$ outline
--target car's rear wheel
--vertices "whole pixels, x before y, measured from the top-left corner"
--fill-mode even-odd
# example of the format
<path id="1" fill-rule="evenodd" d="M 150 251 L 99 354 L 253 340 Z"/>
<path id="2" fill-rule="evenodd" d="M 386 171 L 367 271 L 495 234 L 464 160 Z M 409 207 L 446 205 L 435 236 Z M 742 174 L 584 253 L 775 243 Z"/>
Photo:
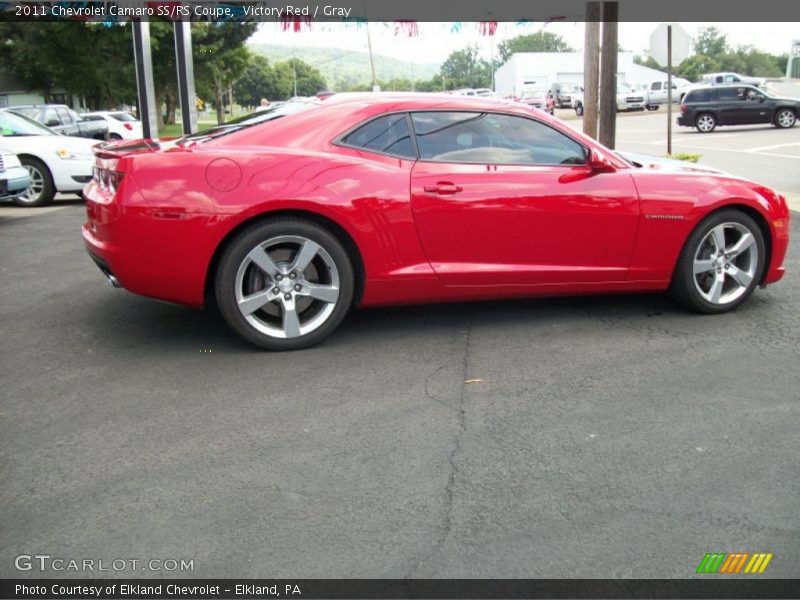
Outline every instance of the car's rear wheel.
<path id="1" fill-rule="evenodd" d="M 109 136 L 109 140 L 116 141 L 122 140 L 122 136 L 120 134 L 114 133 L 110 133 Z"/>
<path id="2" fill-rule="evenodd" d="M 706 313 L 721 313 L 735 308 L 747 299 L 757 285 L 763 272 L 766 252 L 764 238 L 760 228 L 750 216 L 738 210 L 726 209 L 714 213 L 702 221 L 689 237 L 680 256 L 672 281 L 671 292 L 676 299 L 692 309 Z"/>
<path id="3" fill-rule="evenodd" d="M 582 104 L 578 104 L 575 108 L 576 115 L 578 116 L 582 116 L 584 113 L 583 105 Z"/>
<path id="4" fill-rule="evenodd" d="M 717 123 L 716 117 L 710 113 L 701 113 L 696 117 L 695 122 L 695 126 L 699 132 L 704 133 L 709 133 L 713 132 L 716 127 Z"/>
<path id="5" fill-rule="evenodd" d="M 795 112 L 790 109 L 780 109 L 776 114 L 775 119 L 775 123 L 778 127 L 783 128 L 790 128 L 794 126 L 797 118 Z"/>
<path id="6" fill-rule="evenodd" d="M 218 264 L 215 283 L 216 301 L 225 320 L 241 337 L 262 348 L 273 350 L 296 350 L 316 344 L 330 334 L 341 322 L 352 304 L 354 289 L 354 270 L 347 252 L 339 240 L 324 228 L 303 219 L 281 218 L 257 224 L 242 231 L 227 247 Z"/>
<path id="7" fill-rule="evenodd" d="M 20 161 L 29 173 L 31 184 L 27 191 L 22 195 L 15 199 L 14 203 L 20 206 L 26 206 L 30 207 L 47 205 L 52 202 L 55 194 L 55 189 L 51 173 L 45 164 L 41 161 L 35 158 L 26 156 L 21 156 Z"/>

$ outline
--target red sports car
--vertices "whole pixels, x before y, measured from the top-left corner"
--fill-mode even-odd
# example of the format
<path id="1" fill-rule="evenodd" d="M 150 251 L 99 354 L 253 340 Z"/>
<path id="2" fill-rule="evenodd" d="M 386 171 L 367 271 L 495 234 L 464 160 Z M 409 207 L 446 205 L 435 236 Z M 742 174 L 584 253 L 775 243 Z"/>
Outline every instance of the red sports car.
<path id="1" fill-rule="evenodd" d="M 175 141 L 117 142 L 97 149 L 94 180 L 86 189 L 88 220 L 82 231 L 88 251 L 111 282 L 139 294 L 196 307 L 215 301 L 229 325 L 246 340 L 267 349 L 297 349 L 317 343 L 336 328 L 351 307 L 548 295 L 670 290 L 685 305 L 705 313 L 720 313 L 740 305 L 756 287 L 781 280 L 789 235 L 789 212 L 784 197 L 756 183 L 702 168 L 631 162 L 550 117 L 517 104 L 446 95 L 367 95 L 337 95 L 321 103 L 290 103 Z"/>

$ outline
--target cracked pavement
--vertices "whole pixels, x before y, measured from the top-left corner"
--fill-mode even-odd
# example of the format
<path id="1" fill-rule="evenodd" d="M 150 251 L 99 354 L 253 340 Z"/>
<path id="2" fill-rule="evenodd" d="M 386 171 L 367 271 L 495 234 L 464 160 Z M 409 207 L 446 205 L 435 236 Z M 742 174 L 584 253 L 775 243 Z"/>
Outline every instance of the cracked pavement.
<path id="1" fill-rule="evenodd" d="M 37 577 L 40 572 L 15 572 L 12 558 L 21 553 L 44 553 L 67 558 L 194 558 L 193 577 L 691 577 L 706 551 L 773 551 L 768 577 L 800 577 L 800 459 L 796 434 L 800 425 L 800 253 L 796 242 L 790 250 L 786 281 L 759 292 L 736 313 L 713 317 L 692 315 L 662 295 L 561 298 L 356 311 L 326 343 L 306 351 L 281 354 L 260 352 L 239 341 L 216 315 L 161 303 L 111 289 L 83 251 L 79 231 L 84 207 L 76 203 L 62 210 L 0 223 L 0 310 L 2 314 L 0 428 L 0 577 Z M 800 238 L 800 215 L 793 213 L 793 240 Z"/>

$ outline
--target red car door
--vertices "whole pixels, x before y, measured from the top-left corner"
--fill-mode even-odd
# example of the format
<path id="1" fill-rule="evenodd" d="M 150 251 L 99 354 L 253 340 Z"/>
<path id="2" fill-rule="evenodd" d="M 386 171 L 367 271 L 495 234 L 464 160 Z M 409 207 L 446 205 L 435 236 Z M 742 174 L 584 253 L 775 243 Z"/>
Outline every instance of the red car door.
<path id="1" fill-rule="evenodd" d="M 625 281 L 637 230 L 639 211 L 638 196 L 630 174 L 626 169 L 600 173 L 586 165 L 586 150 L 581 144 L 546 124 L 533 119 L 508 114 L 456 112 L 412 113 L 420 159 L 411 172 L 411 206 L 422 245 L 432 266 L 446 285 L 519 285 Z"/>

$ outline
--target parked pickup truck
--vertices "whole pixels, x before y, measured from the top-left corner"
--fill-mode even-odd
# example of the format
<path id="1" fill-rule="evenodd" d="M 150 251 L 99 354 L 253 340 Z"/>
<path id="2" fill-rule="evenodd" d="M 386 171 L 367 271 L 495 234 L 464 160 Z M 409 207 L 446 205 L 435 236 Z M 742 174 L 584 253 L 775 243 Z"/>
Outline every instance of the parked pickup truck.
<path id="1" fill-rule="evenodd" d="M 656 110 L 662 105 L 666 105 L 668 98 L 668 80 L 652 81 L 646 88 L 646 106 L 648 110 Z M 677 80 L 673 79 L 672 86 L 672 103 L 679 103 L 689 84 L 683 80 Z"/>
<path id="2" fill-rule="evenodd" d="M 616 104 L 617 112 L 633 110 L 644 110 L 646 105 L 645 97 L 645 93 L 641 91 L 636 92 L 628 85 L 624 83 L 620 83 L 617 87 Z M 572 106 L 578 116 L 582 116 L 584 112 L 584 92 L 571 94 Z"/>
<path id="3" fill-rule="evenodd" d="M 702 75 L 698 83 L 705 85 L 718 85 L 741 84 L 753 85 L 762 89 L 766 87 L 766 78 L 752 77 L 732 72 L 723 72 L 721 73 L 710 73 Z"/>
<path id="4" fill-rule="evenodd" d="M 102 120 L 93 120 L 85 119 L 66 105 L 49 104 L 41 105 L 22 105 L 7 107 L 11 110 L 28 117 L 63 135 L 102 140 L 107 140 L 109 136 L 108 125 Z"/>

